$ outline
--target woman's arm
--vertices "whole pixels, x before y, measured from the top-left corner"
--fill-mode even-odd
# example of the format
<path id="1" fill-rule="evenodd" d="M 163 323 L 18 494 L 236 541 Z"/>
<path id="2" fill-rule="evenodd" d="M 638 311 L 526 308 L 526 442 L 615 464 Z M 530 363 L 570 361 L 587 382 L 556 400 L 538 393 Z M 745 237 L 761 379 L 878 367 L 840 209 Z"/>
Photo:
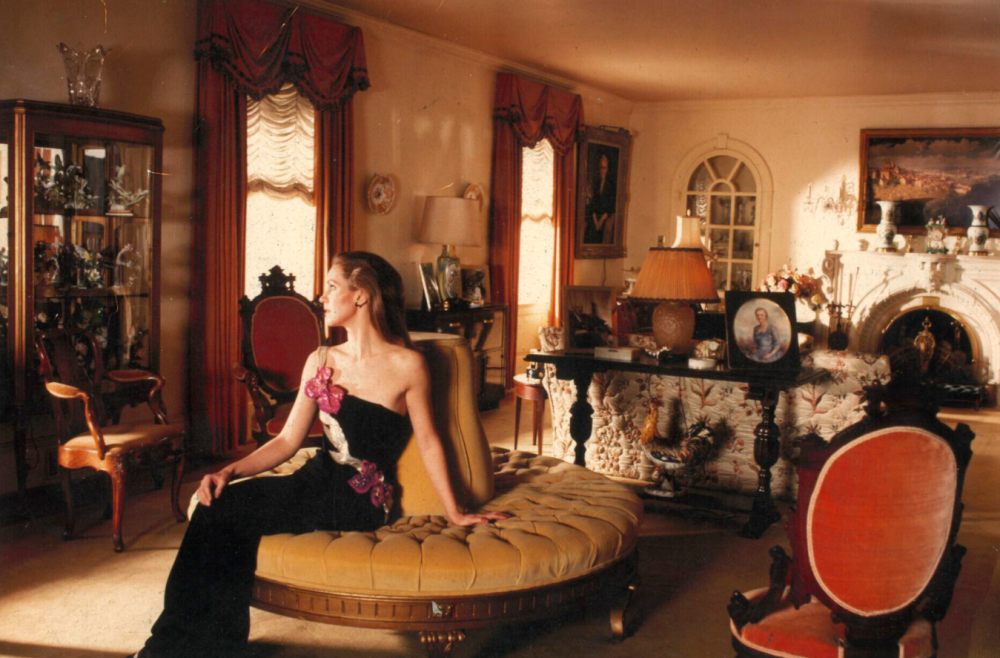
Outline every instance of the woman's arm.
<path id="1" fill-rule="evenodd" d="M 248 477 L 270 469 L 288 460 L 299 450 L 314 420 L 317 409 L 316 402 L 304 394 L 306 382 L 315 375 L 318 365 L 318 353 L 313 353 L 308 359 L 303 371 L 299 391 L 288 418 L 281 432 L 275 437 L 249 455 L 213 473 L 204 476 L 197 492 L 199 502 L 209 507 L 213 499 L 218 498 L 222 491 L 232 479 Z"/>
<path id="2" fill-rule="evenodd" d="M 461 526 L 506 519 L 508 515 L 500 513 L 463 513 L 458 507 L 452 484 L 449 477 L 445 455 L 441 440 L 434 425 L 430 399 L 430 378 L 426 363 L 422 356 L 416 352 L 408 352 L 407 359 L 408 386 L 405 394 L 406 404 L 422 459 L 436 492 L 445 509 L 447 518 L 450 523 Z"/>

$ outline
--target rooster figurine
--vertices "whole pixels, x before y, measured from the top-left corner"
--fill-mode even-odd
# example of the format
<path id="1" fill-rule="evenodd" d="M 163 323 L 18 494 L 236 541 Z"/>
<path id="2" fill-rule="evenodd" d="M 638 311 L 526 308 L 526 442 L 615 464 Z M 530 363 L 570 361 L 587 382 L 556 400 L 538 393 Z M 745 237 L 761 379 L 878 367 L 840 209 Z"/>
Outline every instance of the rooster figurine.
<path id="1" fill-rule="evenodd" d="M 655 496 L 672 498 L 682 494 L 683 490 L 675 484 L 676 473 L 683 468 L 703 464 L 714 446 L 714 437 L 706 421 L 699 421 L 689 426 L 682 434 L 679 440 L 671 441 L 657 435 L 657 426 L 659 419 L 659 407 L 663 404 L 658 400 L 653 400 L 640 432 L 640 445 L 646 456 L 664 471 L 664 478 L 658 487 L 647 488 L 646 492 Z"/>

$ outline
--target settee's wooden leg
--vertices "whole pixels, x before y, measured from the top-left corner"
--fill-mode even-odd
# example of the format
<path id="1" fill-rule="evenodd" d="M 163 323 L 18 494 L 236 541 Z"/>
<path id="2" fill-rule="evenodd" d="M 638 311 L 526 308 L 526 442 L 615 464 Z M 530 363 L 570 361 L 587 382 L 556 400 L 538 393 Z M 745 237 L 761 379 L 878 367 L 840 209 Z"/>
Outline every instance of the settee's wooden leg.
<path id="1" fill-rule="evenodd" d="M 612 639 L 617 642 L 622 641 L 632 633 L 636 627 L 640 618 L 638 599 L 638 593 L 639 579 L 636 577 L 631 580 L 627 586 L 617 594 L 612 604 L 610 615 L 610 619 Z"/>
<path id="2" fill-rule="evenodd" d="M 452 650 L 460 644 L 466 637 L 464 632 L 460 630 L 452 630 L 448 631 L 419 631 L 420 642 L 424 645 L 429 657 L 434 658 L 445 658 L 451 655 Z"/>

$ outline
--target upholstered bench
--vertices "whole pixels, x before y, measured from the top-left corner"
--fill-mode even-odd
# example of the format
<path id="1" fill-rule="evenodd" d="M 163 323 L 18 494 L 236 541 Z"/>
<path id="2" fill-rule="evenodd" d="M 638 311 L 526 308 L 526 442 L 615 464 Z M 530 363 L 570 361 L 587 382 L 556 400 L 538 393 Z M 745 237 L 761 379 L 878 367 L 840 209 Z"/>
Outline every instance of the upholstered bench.
<path id="1" fill-rule="evenodd" d="M 618 594 L 611 613 L 612 635 L 620 640 L 627 632 L 626 608 L 636 587 L 637 541 L 643 505 L 630 488 L 591 471 L 554 458 L 523 452 L 489 451 L 473 397 L 471 352 L 463 338 L 437 334 L 414 334 L 418 347 L 425 352 L 432 375 L 436 422 L 448 456 L 451 476 L 464 507 L 507 512 L 511 518 L 496 523 L 465 528 L 448 525 L 412 438 L 397 467 L 402 518 L 373 532 L 317 531 L 300 535 L 285 534 L 263 537 L 259 550 L 253 605 L 275 613 L 334 624 L 417 631 L 430 655 L 448 655 L 469 629 L 554 616 L 582 606 L 601 590 Z M 264 477 L 289 474 L 302 465 L 317 448 L 309 448 Z"/>

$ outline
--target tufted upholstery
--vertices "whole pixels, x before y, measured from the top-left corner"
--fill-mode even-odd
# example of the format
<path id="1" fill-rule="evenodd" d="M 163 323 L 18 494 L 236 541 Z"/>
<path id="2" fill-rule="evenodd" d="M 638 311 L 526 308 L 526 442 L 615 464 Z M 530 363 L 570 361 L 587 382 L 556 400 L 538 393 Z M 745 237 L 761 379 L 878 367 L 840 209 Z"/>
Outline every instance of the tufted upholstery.
<path id="1" fill-rule="evenodd" d="M 601 473 L 630 478 L 655 479 L 654 467 L 639 447 L 639 436 L 653 397 L 662 402 L 657 433 L 666 436 L 681 402 L 688 425 L 704 419 L 715 432 L 716 453 L 699 468 L 686 470 L 677 480 L 691 486 L 753 494 L 758 486 L 757 466 L 753 456 L 754 430 L 761 419 L 760 404 L 746 399 L 747 387 L 740 383 L 612 371 L 594 375 L 587 397 L 594 410 L 592 435 L 586 446 L 586 467 Z M 792 460 L 795 438 L 813 432 L 828 440 L 838 431 L 862 419 L 863 386 L 888 382 L 891 375 L 887 358 L 852 352 L 819 350 L 803 356 L 803 365 L 829 369 L 831 376 L 819 382 L 781 393 L 775 419 L 781 430 L 781 454 L 772 471 L 771 489 L 776 497 L 792 500 L 797 489 Z M 569 429 L 570 410 L 577 392 L 573 381 L 556 379 L 554 367 L 547 364 L 544 383 L 550 399 L 553 428 L 552 456 L 572 461 L 575 455 Z M 541 328 L 539 334 L 543 351 L 562 350 L 561 329 Z"/>
<path id="2" fill-rule="evenodd" d="M 505 453 L 497 460 L 496 497 L 482 509 L 507 512 L 511 517 L 494 525 L 481 525 L 470 528 L 451 527 L 441 515 L 410 515 L 374 532 L 339 532 L 319 531 L 302 535 L 283 534 L 263 537 L 258 554 L 258 577 L 316 591 L 369 592 L 391 595 L 431 592 L 437 593 L 498 592 L 542 584 L 549 584 L 584 575 L 629 553 L 635 545 L 643 506 L 631 490 L 602 476 L 555 459 L 524 452 Z M 279 470 L 287 474 L 305 462 L 312 449 L 306 449 Z"/>

